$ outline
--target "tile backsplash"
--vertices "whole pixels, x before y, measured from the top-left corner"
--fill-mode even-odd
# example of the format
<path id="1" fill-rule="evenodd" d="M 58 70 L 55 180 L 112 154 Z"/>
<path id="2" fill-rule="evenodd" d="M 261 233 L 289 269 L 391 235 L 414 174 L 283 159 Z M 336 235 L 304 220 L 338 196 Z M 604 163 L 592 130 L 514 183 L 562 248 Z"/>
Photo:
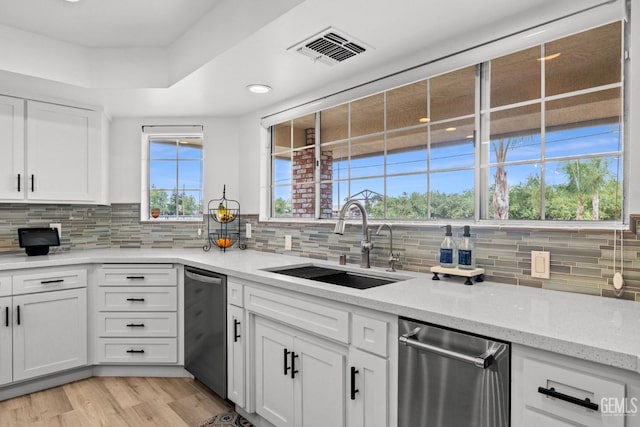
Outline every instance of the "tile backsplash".
<path id="1" fill-rule="evenodd" d="M 611 284 L 613 272 L 613 231 L 567 230 L 501 229 L 497 227 L 472 227 L 472 238 L 475 244 L 476 265 L 485 269 L 486 280 L 513 285 L 537 287 L 609 297 L 613 296 Z M 18 253 L 17 231 L 19 227 L 45 227 L 54 222 L 62 224 L 62 238 L 60 250 L 119 247 L 124 248 L 201 248 L 205 243 L 206 223 L 164 223 L 140 222 L 139 215 L 140 204 L 113 204 L 109 206 L 0 204 L 0 253 Z M 261 251 L 297 255 L 303 257 L 337 262 L 340 254 L 347 254 L 347 263 L 358 264 L 360 257 L 359 244 L 361 236 L 361 226 L 348 224 L 344 235 L 334 235 L 332 223 L 287 223 L 259 222 L 256 215 L 244 215 L 242 221 L 252 223 L 252 238 L 245 241 L 248 248 Z M 393 224 L 393 251 L 401 256 L 397 269 L 429 273 L 431 266 L 437 264 L 442 232 L 438 227 L 404 226 Z M 621 298 L 640 301 L 640 242 L 636 234 L 627 230 L 624 234 L 624 274 L 626 290 Z M 530 253 L 534 250 L 550 251 L 551 255 L 551 279 L 537 279 L 530 276 Z M 388 230 L 384 229 L 380 236 L 373 235 L 374 248 L 371 253 L 371 262 L 373 266 L 386 267 L 389 253 Z M 284 235 L 292 235 L 292 251 L 284 251 Z M 460 238 L 462 230 L 455 230 L 454 237 Z M 198 227 L 203 229 L 202 235 L 198 237 Z"/>

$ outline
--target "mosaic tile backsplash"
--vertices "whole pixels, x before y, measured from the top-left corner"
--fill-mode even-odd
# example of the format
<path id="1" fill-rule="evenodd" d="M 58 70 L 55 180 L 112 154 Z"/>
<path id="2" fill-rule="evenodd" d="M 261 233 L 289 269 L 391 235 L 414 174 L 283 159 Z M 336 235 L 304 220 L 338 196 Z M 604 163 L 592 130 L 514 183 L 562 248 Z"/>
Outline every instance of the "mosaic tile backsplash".
<path id="1" fill-rule="evenodd" d="M 613 270 L 613 231 L 573 231 L 563 230 L 503 229 L 483 227 L 472 229 L 471 233 L 475 248 L 477 266 L 485 269 L 485 279 L 510 285 L 528 286 L 609 297 L 614 297 L 611 285 Z M 62 223 L 62 245 L 58 250 L 118 247 L 147 248 L 201 248 L 205 243 L 204 233 L 198 237 L 198 227 L 206 228 L 206 223 L 165 223 L 139 222 L 139 204 L 115 204 L 108 206 L 0 204 L 0 253 L 22 252 L 17 243 L 17 227 L 45 227 L 52 222 Z M 348 263 L 359 264 L 361 230 L 359 226 L 348 224 L 343 236 L 333 234 L 333 223 L 283 223 L 259 222 L 255 214 L 242 217 L 242 222 L 251 222 L 253 237 L 245 241 L 248 248 L 261 251 L 297 255 L 303 257 L 337 262 L 340 254 L 346 254 Z M 401 256 L 397 269 L 428 273 L 431 266 L 437 264 L 442 231 L 435 227 L 400 226 L 393 224 L 393 251 Z M 640 242 L 637 235 L 629 231 L 624 233 L 624 274 L 626 290 L 621 298 L 640 301 Z M 551 252 L 551 279 L 537 279 L 530 276 L 530 253 L 533 249 Z M 373 235 L 374 247 L 371 253 L 371 265 L 386 267 L 389 253 L 389 239 L 386 228 L 380 236 Z M 292 251 L 284 251 L 284 235 L 292 235 Z M 460 238 L 461 230 L 455 230 L 454 237 Z M 618 254 L 617 266 L 621 262 Z"/>

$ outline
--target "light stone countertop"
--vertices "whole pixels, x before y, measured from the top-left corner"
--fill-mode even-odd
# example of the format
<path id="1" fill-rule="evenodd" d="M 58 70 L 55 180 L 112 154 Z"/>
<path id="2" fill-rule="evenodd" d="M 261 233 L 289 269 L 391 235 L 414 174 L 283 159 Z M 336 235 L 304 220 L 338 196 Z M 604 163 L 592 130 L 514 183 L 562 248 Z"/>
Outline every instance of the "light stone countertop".
<path id="1" fill-rule="evenodd" d="M 486 282 L 465 286 L 462 280 L 455 279 L 432 281 L 430 275 L 400 271 L 395 274 L 407 279 L 394 283 L 365 290 L 354 289 L 286 276 L 262 270 L 266 268 L 313 263 L 339 268 L 338 263 L 277 254 L 234 249 L 222 254 L 215 248 L 207 254 L 200 249 L 115 249 L 70 251 L 46 256 L 6 255 L 0 257 L 0 274 L 9 274 L 16 269 L 63 266 L 88 263 L 141 263 L 160 262 L 184 264 L 284 289 L 360 306 L 402 316 L 584 359 L 640 373 L 640 304 L 636 302 Z M 373 268 L 365 271 L 370 274 L 388 274 L 383 269 Z M 358 267 L 350 264 L 346 268 L 355 271 L 364 271 Z"/>

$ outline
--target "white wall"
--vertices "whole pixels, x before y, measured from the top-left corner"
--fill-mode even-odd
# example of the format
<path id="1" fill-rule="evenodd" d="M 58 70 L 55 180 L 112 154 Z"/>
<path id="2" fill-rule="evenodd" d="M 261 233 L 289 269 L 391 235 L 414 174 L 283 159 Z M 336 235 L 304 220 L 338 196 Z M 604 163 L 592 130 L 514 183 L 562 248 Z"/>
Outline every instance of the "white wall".
<path id="1" fill-rule="evenodd" d="M 239 152 L 239 128 L 237 119 L 225 119 L 193 117 L 189 118 L 116 118 L 112 120 L 110 128 L 110 190 L 112 203 L 140 203 L 141 169 L 141 130 L 143 125 L 204 125 L 204 193 L 203 197 L 205 201 L 222 196 L 223 185 L 227 184 L 227 198 L 240 199 L 239 177 L 242 172 L 238 166 Z"/>

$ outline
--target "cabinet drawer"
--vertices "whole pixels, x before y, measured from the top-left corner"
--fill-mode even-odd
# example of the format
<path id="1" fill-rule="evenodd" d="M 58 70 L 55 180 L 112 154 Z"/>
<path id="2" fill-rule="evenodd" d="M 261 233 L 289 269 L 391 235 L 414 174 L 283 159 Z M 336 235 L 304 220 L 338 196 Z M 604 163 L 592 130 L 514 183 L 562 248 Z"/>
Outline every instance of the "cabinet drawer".
<path id="1" fill-rule="evenodd" d="M 97 272 L 98 286 L 177 286 L 177 269 L 165 266 L 156 268 L 100 268 Z"/>
<path id="2" fill-rule="evenodd" d="M 234 305 L 238 307 L 243 307 L 243 285 L 230 280 L 227 283 L 227 303 Z"/>
<path id="3" fill-rule="evenodd" d="M 8 296 L 12 294 L 12 277 L 10 276 L 0 276 L 0 296 Z"/>
<path id="4" fill-rule="evenodd" d="M 345 311 L 326 306 L 321 304 L 249 287 L 245 287 L 244 303 L 246 309 L 286 323 L 298 328 L 345 343 L 349 343 L 349 314 Z"/>
<path id="5" fill-rule="evenodd" d="M 86 269 L 61 270 L 53 270 L 48 269 L 28 274 L 13 275 L 13 295 L 34 293 L 46 291 L 58 290 L 85 287 L 87 286 L 87 273 Z"/>
<path id="6" fill-rule="evenodd" d="M 97 361 L 100 363 L 123 363 L 132 364 L 139 363 L 144 364 L 157 363 L 166 364 L 177 363 L 177 338 L 98 338 Z"/>
<path id="7" fill-rule="evenodd" d="M 101 337 L 177 337 L 177 315 L 175 312 L 157 313 L 144 313 L 102 312 L 98 314 L 98 335 Z"/>
<path id="8" fill-rule="evenodd" d="M 352 344 L 361 349 L 385 357 L 388 355 L 388 323 L 380 320 L 358 314 L 353 314 L 353 331 Z"/>
<path id="9" fill-rule="evenodd" d="M 534 359 L 525 359 L 523 367 L 524 377 L 523 381 L 526 425 L 530 425 L 541 416 L 535 412 L 550 416 L 549 418 L 559 418 L 586 426 L 624 426 L 624 416 L 612 416 L 604 413 L 600 403 L 603 398 L 611 398 L 623 403 L 625 395 L 625 385 L 611 380 L 588 373 L 548 363 Z M 588 409 L 559 397 L 550 397 L 540 392 L 551 388 L 565 396 L 569 396 L 584 401 L 587 397 L 590 402 L 599 405 L 597 410 Z"/>
<path id="10" fill-rule="evenodd" d="M 98 307 L 99 311 L 175 311 L 177 308 L 177 287 L 130 287 L 126 288 L 118 287 L 99 287 L 97 291 Z"/>

